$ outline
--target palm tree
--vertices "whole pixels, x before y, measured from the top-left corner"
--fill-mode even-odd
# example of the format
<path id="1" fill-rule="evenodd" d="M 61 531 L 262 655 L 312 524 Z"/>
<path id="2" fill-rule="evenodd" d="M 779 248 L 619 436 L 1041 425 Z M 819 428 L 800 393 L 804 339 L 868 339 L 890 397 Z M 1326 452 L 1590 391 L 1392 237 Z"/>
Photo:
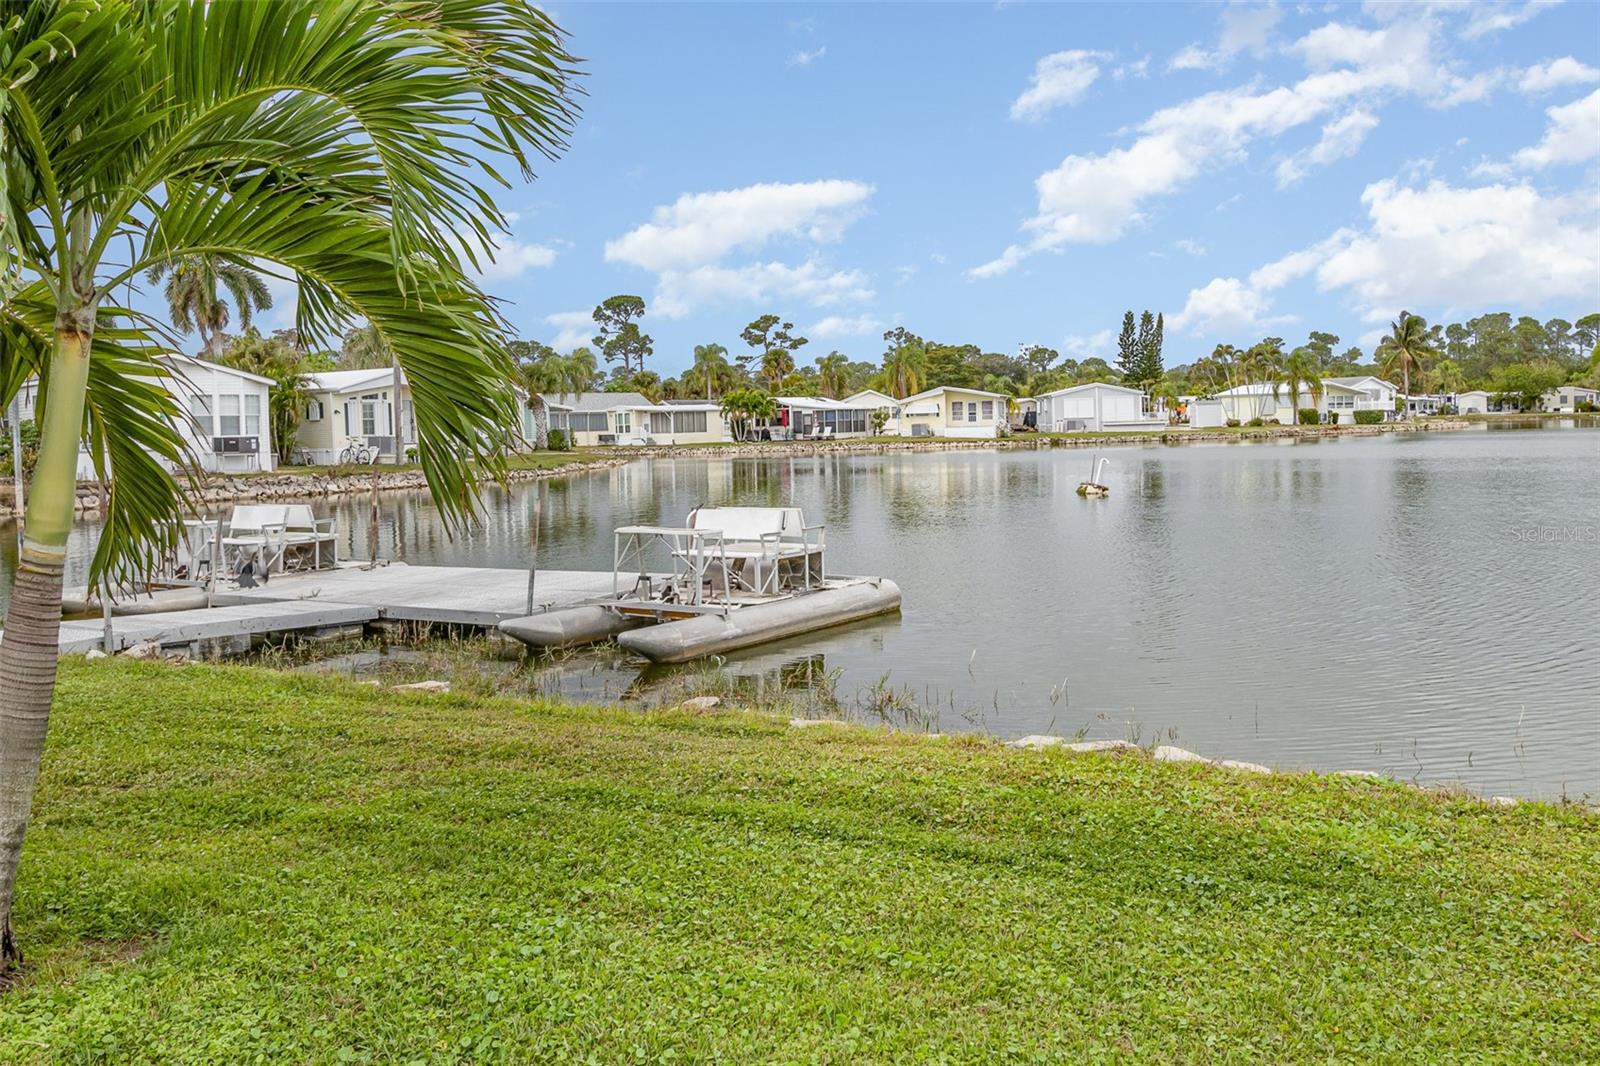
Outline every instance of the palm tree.
<path id="1" fill-rule="evenodd" d="M 1459 363 L 1451 359 L 1442 359 L 1434 365 L 1428 376 L 1429 388 L 1433 393 L 1452 394 L 1464 391 L 1466 383 L 1463 371 Z"/>
<path id="2" fill-rule="evenodd" d="M 1391 332 L 1380 341 L 1375 354 L 1382 373 L 1387 375 L 1398 371 L 1402 377 L 1402 394 L 1410 396 L 1410 380 L 1413 373 L 1422 374 L 1426 365 L 1437 353 L 1423 318 L 1403 310 L 1398 319 L 1391 323 Z"/>
<path id="3" fill-rule="evenodd" d="M 363 325 L 349 330 L 343 335 L 338 360 L 339 370 L 389 368 L 393 363 L 393 355 L 382 333 L 372 325 Z"/>
<path id="4" fill-rule="evenodd" d="M 164 386 L 162 324 L 111 299 L 156 267 L 210 252 L 273 266 L 298 280 L 300 336 L 315 345 L 363 318 L 385 341 L 408 373 L 423 465 L 435 503 L 455 529 L 477 512 L 477 479 L 504 475 L 505 455 L 497 445 L 517 422 L 503 318 L 470 269 L 505 225 L 489 189 L 500 179 L 476 158 L 511 159 L 528 178 L 535 158 L 556 158 L 575 119 L 576 63 L 548 14 L 519 0 L 421 4 L 400 0 L 303 0 L 294 4 L 61 0 L 10 6 L 0 41 L 0 344 L 5 402 L 32 376 L 45 385 L 38 456 L 13 591 L 0 640 L 0 962 L 20 958 L 10 926 L 15 878 L 45 740 L 56 673 L 63 567 L 74 508 L 76 463 L 82 437 L 111 493 L 89 583 L 105 591 L 145 575 L 178 540 L 189 493 L 169 469 L 189 466 L 178 404 Z"/>
<path id="5" fill-rule="evenodd" d="M 719 393 L 737 383 L 737 374 L 728 360 L 726 347 L 717 343 L 695 345 L 693 364 L 689 373 L 685 375 L 685 385 L 693 384 L 696 391 L 703 390 L 708 402 L 714 400 Z"/>
<path id="6" fill-rule="evenodd" d="M 182 333 L 199 332 L 203 356 L 216 360 L 223 352 L 223 332 L 230 322 L 230 309 L 218 292 L 219 283 L 228 291 L 237 314 L 239 328 L 249 330 L 255 311 L 270 309 L 272 302 L 271 295 L 261 275 L 229 256 L 205 252 L 158 262 L 145 273 L 152 285 L 166 276 L 165 294 L 172 322 Z"/>
<path id="7" fill-rule="evenodd" d="M 1284 358 L 1281 338 L 1266 338 L 1239 355 L 1239 362 L 1246 382 L 1254 384 L 1272 384 L 1276 379 Z M 1255 398 L 1254 419 L 1262 418 L 1262 406 L 1266 392 L 1258 391 Z M 1276 404 L 1276 388 L 1271 392 Z"/>
<path id="8" fill-rule="evenodd" d="M 849 391 L 848 357 L 836 351 L 832 351 L 828 355 L 820 357 L 816 360 L 819 378 L 819 388 L 822 395 L 834 399 L 842 399 Z"/>
<path id="9" fill-rule="evenodd" d="M 268 408 L 273 441 L 279 462 L 287 464 L 293 455 L 301 414 L 309 395 L 305 353 L 279 337 L 264 338 L 252 327 L 225 350 L 217 361 L 224 365 L 272 379 L 273 383 L 269 391 Z"/>
<path id="10" fill-rule="evenodd" d="M 884 367 L 892 394 L 899 400 L 920 391 L 929 365 L 925 348 L 920 344 L 908 342 L 896 347 L 885 356 Z"/>
<path id="11" fill-rule="evenodd" d="M 760 366 L 762 377 L 767 381 L 769 389 L 776 391 L 784 379 L 794 372 L 795 366 L 792 355 L 784 349 L 773 349 L 763 355 Z"/>
<path id="12" fill-rule="evenodd" d="M 519 382 L 526 395 L 526 404 L 533 411 L 536 449 L 543 450 L 549 448 L 548 406 L 544 399 L 544 394 L 555 394 L 559 402 L 569 395 L 587 391 L 593 381 L 592 354 L 588 366 L 575 356 L 562 356 L 544 344 L 530 345 L 531 355 L 518 364 Z"/>
<path id="13" fill-rule="evenodd" d="M 1302 347 L 1295 349 L 1280 361 L 1272 376 L 1273 394 L 1275 402 L 1280 389 L 1287 391 L 1292 414 L 1289 424 L 1297 424 L 1299 420 L 1299 397 L 1302 391 L 1309 392 L 1315 409 L 1321 398 L 1324 389 L 1319 361 L 1314 352 Z"/>

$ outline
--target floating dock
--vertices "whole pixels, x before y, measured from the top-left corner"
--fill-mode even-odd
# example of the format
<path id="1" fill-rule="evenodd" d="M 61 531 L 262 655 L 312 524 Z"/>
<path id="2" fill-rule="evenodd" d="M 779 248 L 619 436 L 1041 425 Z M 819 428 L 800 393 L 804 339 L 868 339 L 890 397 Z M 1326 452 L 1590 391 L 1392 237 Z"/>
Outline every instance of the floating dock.
<path id="1" fill-rule="evenodd" d="M 147 641 L 169 646 L 232 641 L 271 634 L 324 631 L 382 621 L 447 624 L 491 628 L 504 620 L 528 616 L 527 570 L 469 567 L 413 566 L 395 562 L 369 569 L 365 563 L 353 563 L 326 570 L 272 575 L 266 585 L 247 589 L 219 587 L 212 596 L 214 606 L 110 618 L 112 651 L 119 651 Z M 577 605 L 612 596 L 614 580 L 609 572 L 539 570 L 535 586 L 535 612 Z M 105 646 L 105 621 L 95 618 L 63 621 L 60 633 L 60 654 L 81 653 Z"/>

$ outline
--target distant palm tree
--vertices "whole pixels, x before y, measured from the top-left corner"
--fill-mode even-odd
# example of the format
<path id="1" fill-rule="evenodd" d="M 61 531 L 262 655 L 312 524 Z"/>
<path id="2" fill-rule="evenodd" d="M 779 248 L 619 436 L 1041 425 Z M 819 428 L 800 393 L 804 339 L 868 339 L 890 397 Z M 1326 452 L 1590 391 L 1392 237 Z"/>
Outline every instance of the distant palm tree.
<path id="1" fill-rule="evenodd" d="M 766 352 L 761 361 L 761 373 L 768 383 L 769 389 L 776 390 L 784 379 L 794 372 L 795 366 L 792 354 L 779 348 Z"/>
<path id="2" fill-rule="evenodd" d="M 214 361 L 224 353 L 223 331 L 230 323 L 230 308 L 218 291 L 219 283 L 230 295 L 240 329 L 250 328 L 254 311 L 270 309 L 272 302 L 271 294 L 260 274 L 230 256 L 207 252 L 184 255 L 152 265 L 145 274 L 152 284 L 166 278 L 165 292 L 171 321 L 181 333 L 198 332 L 202 343 L 202 355 Z"/>
<path id="3" fill-rule="evenodd" d="M 906 343 L 898 346 L 885 356 L 884 368 L 892 394 L 898 399 L 902 399 L 921 390 L 928 369 L 928 359 L 926 351 L 920 344 Z"/>
<path id="4" fill-rule="evenodd" d="M 1314 353 L 1305 348 L 1297 348 L 1281 360 L 1272 376 L 1273 394 L 1275 401 L 1280 388 L 1287 391 L 1292 414 L 1289 424 L 1297 424 L 1299 420 L 1299 396 L 1303 390 L 1310 394 L 1314 409 L 1320 400 L 1324 389 L 1319 361 Z"/>
<path id="5" fill-rule="evenodd" d="M 337 361 L 340 370 L 361 369 L 375 369 L 391 367 L 394 361 L 393 353 L 380 332 L 370 324 L 351 329 L 343 335 L 341 346 Z"/>
<path id="6" fill-rule="evenodd" d="M 1391 332 L 1380 341 L 1375 353 L 1382 373 L 1389 374 L 1398 371 L 1402 377 L 1402 394 L 1410 396 L 1410 380 L 1413 373 L 1422 374 L 1427 363 L 1437 354 L 1424 319 L 1403 310 L 1398 319 L 1391 323 Z"/>
<path id="7" fill-rule="evenodd" d="M 533 413 L 535 434 L 534 446 L 541 450 L 549 448 L 548 406 L 544 399 L 545 394 L 554 394 L 559 402 L 568 395 L 586 391 L 593 380 L 593 372 L 574 356 L 562 356 L 543 345 L 534 357 L 519 363 L 518 372 L 520 383 L 526 394 L 526 403 Z"/>
<path id="8" fill-rule="evenodd" d="M 1434 366 L 1428 376 L 1430 390 L 1436 393 L 1453 394 L 1465 389 L 1465 378 L 1460 364 L 1453 359 L 1442 359 Z"/>
<path id="9" fill-rule="evenodd" d="M 819 378 L 819 388 L 822 395 L 834 399 L 842 399 L 849 391 L 848 357 L 834 350 L 827 355 L 819 357 L 816 361 Z"/>
<path id="10" fill-rule="evenodd" d="M 839 400 L 850 393 L 851 387 L 848 357 L 833 349 L 828 354 L 815 358 L 815 373 L 818 395 Z"/>
<path id="11" fill-rule="evenodd" d="M 728 352 L 724 345 L 716 343 L 695 346 L 693 366 L 686 378 L 691 378 L 696 389 L 703 388 L 708 402 L 713 401 L 721 391 L 737 383 L 738 375 L 727 359 Z"/>

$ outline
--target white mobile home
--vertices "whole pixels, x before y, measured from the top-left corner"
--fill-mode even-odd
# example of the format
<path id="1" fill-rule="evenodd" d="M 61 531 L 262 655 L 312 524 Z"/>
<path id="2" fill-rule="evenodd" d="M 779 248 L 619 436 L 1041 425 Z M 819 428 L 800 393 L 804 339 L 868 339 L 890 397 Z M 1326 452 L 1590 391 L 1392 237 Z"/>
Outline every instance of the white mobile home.
<path id="1" fill-rule="evenodd" d="M 1295 424 L 1298 409 L 1315 409 L 1330 422 L 1348 424 L 1354 422 L 1354 414 L 1359 411 L 1380 411 L 1388 421 L 1395 416 L 1395 400 L 1399 392 L 1393 385 L 1372 377 L 1324 378 L 1320 397 L 1313 397 L 1310 389 L 1303 384 L 1296 402 L 1290 404 L 1287 387 L 1270 383 L 1250 383 L 1219 392 L 1214 399 L 1221 402 L 1224 419 L 1244 423 L 1258 418 L 1264 421 L 1275 420 L 1284 425 Z"/>
<path id="2" fill-rule="evenodd" d="M 409 388 L 401 372 L 397 386 L 394 368 L 324 372 L 307 376 L 307 393 L 296 437 L 296 447 L 314 464 L 338 463 L 348 449 L 360 448 L 369 450 L 385 462 L 404 462 L 408 450 L 416 445 L 417 435 Z"/>
<path id="3" fill-rule="evenodd" d="M 200 359 L 174 354 L 158 358 L 171 372 L 158 378 L 159 385 L 171 394 L 182 413 L 173 427 L 202 471 L 219 473 L 275 469 L 276 453 L 270 417 L 271 379 Z M 31 378 L 19 387 L 16 404 L 21 422 L 36 418 L 37 380 Z M 76 475 L 81 480 L 93 480 L 97 475 L 86 444 L 80 444 Z"/>
<path id="4" fill-rule="evenodd" d="M 1109 383 L 1087 383 L 1042 394 L 1037 398 L 1039 429 L 1054 432 L 1158 432 L 1167 428 L 1168 420 L 1165 410 L 1151 401 L 1142 390 Z"/>
<path id="5" fill-rule="evenodd" d="M 544 395 L 550 407 L 550 428 L 566 431 L 575 446 L 713 443 L 731 441 L 731 434 L 718 404 L 707 402 L 694 402 L 655 404 L 638 392 L 587 392 L 578 394 Z"/>
<path id="6" fill-rule="evenodd" d="M 1484 390 L 1469 390 L 1455 394 L 1455 404 L 1458 414 L 1480 414 L 1487 413 L 1491 406 L 1491 394 Z"/>
<path id="7" fill-rule="evenodd" d="M 272 470 L 277 466 L 270 414 L 271 379 L 196 358 L 169 355 L 162 360 L 172 371 L 172 376 L 162 382 L 190 415 L 177 426 L 202 469 L 211 472 L 239 472 L 253 470 Z"/>
<path id="8" fill-rule="evenodd" d="M 1568 384 L 1545 393 L 1541 398 L 1540 409 L 1545 412 L 1566 413 L 1577 413 L 1581 408 L 1591 410 L 1600 405 L 1600 390 L 1572 384 Z"/>
<path id="9" fill-rule="evenodd" d="M 842 403 L 849 407 L 865 409 L 868 414 L 868 431 L 872 430 L 872 411 L 881 410 L 886 411 L 886 419 L 882 432 L 886 435 L 898 435 L 901 428 L 900 424 L 902 401 L 880 391 L 866 389 L 845 398 Z"/>
<path id="10" fill-rule="evenodd" d="M 954 438 L 993 438 L 999 435 L 1002 426 L 1009 426 L 1010 397 L 1001 393 L 965 388 L 940 386 L 916 394 L 902 401 L 900 436 L 936 436 Z"/>

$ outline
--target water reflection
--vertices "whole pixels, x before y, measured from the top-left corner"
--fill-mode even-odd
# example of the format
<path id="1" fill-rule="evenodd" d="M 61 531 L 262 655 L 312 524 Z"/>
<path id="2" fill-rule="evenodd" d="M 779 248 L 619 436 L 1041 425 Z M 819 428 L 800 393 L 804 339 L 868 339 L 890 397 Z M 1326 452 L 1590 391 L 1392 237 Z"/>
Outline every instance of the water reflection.
<path id="1" fill-rule="evenodd" d="M 821 633 L 728 662 L 756 687 L 832 688 L 838 700 L 913 707 L 940 728 L 1151 736 L 1175 729 L 1180 744 L 1210 754 L 1282 765 L 1361 769 L 1520 794 L 1600 793 L 1600 476 L 1600 428 L 1422 434 L 1285 443 L 1117 449 L 1106 474 L 1112 497 L 1087 501 L 1073 494 L 1093 459 L 1089 451 L 795 457 L 775 460 L 644 461 L 596 474 L 489 492 L 485 521 L 452 541 L 424 493 L 385 496 L 377 523 L 381 554 L 410 562 L 525 567 L 536 494 L 540 500 L 540 565 L 553 568 L 609 569 L 612 527 L 633 523 L 678 523 L 695 504 L 796 505 L 827 522 L 831 570 L 894 576 L 906 595 L 902 619 Z M 566 667 L 578 694 L 616 699 L 656 684 L 638 665 L 583 662 Z M 344 553 L 365 556 L 370 516 L 365 498 L 319 503 L 338 518 Z M 1519 534 L 1528 528 L 1575 531 L 1548 540 Z M 74 541 L 75 559 L 86 559 L 89 535 Z"/>

